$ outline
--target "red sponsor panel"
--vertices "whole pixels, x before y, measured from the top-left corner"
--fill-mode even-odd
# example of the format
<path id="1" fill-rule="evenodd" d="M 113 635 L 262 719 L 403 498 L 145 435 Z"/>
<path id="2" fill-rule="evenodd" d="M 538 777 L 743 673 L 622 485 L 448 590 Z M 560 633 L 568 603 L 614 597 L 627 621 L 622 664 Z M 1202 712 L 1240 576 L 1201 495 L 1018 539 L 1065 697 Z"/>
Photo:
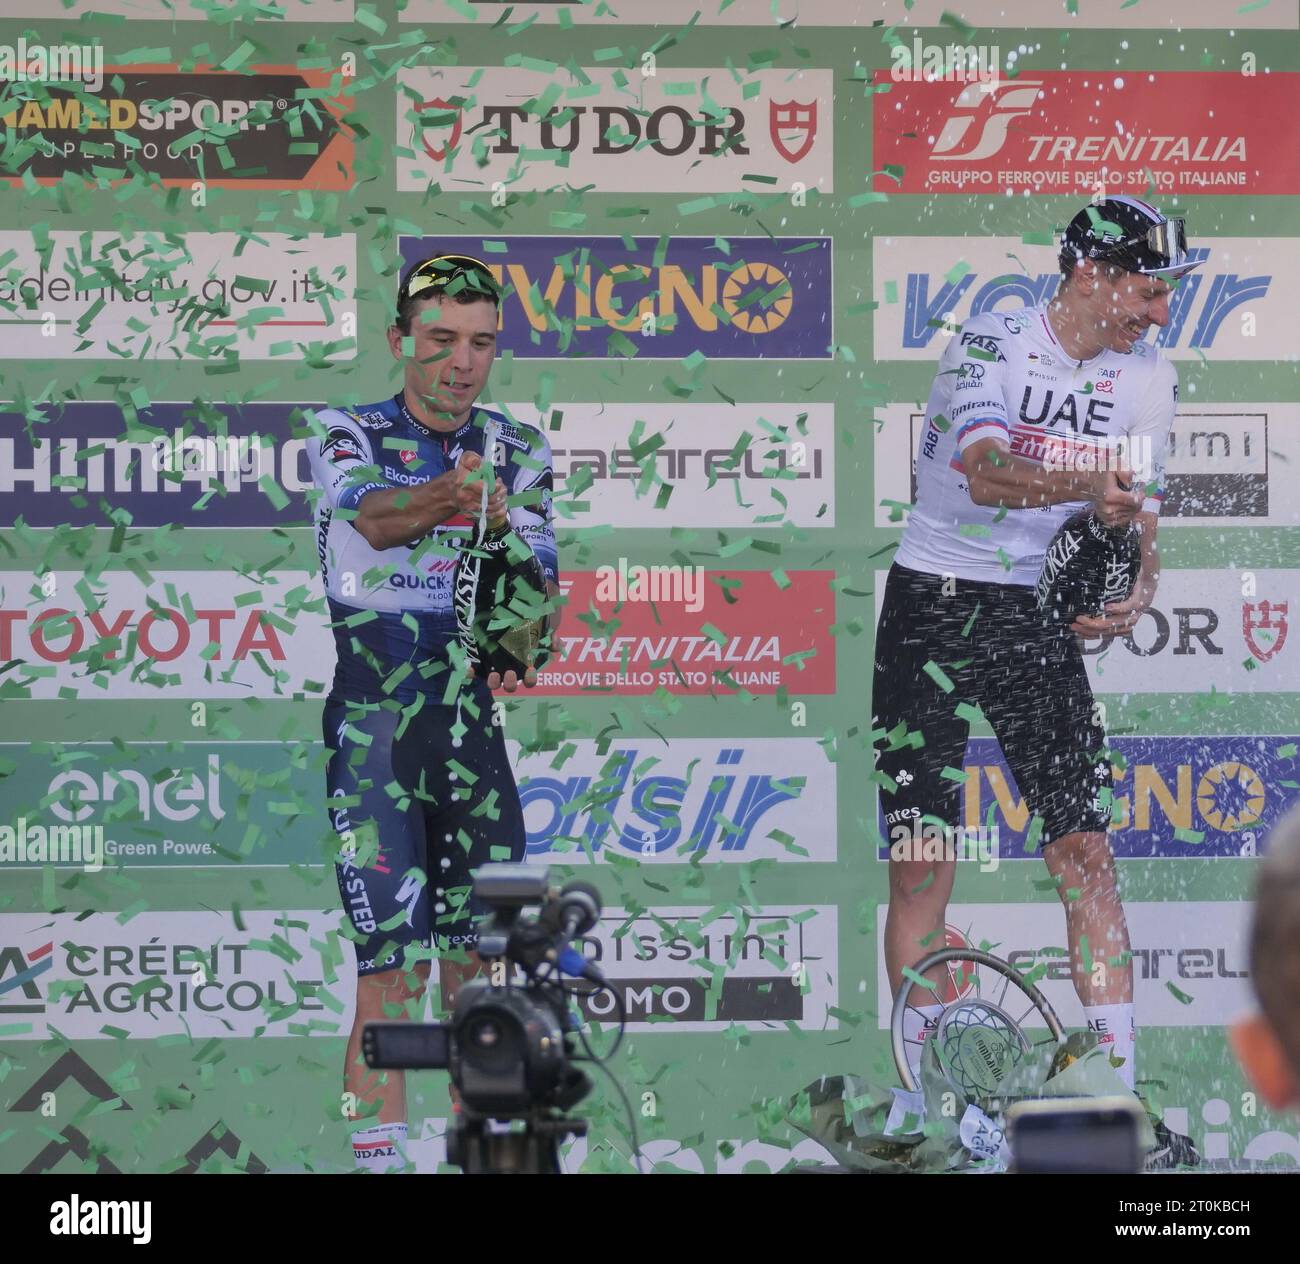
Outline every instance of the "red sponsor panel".
<path id="1" fill-rule="evenodd" d="M 558 653 L 540 673 L 536 694 L 575 695 L 598 692 L 626 695 L 650 694 L 662 687 L 675 694 L 736 692 L 723 678 L 724 674 L 747 692 L 770 695 L 782 687 L 793 694 L 832 694 L 835 690 L 835 596 L 830 584 L 836 573 L 828 570 L 789 571 L 785 589 L 767 572 L 692 571 L 690 567 L 637 568 L 626 563 L 566 577 L 567 602 Z"/>
<path id="2" fill-rule="evenodd" d="M 888 71 L 877 71 L 875 82 L 887 89 L 873 98 L 874 187 L 881 191 L 911 193 L 1030 192 L 1061 195 L 1092 192 L 1101 178 L 1110 193 L 1300 194 L 1300 146 L 1288 142 L 1278 123 L 1300 115 L 1300 73 L 1247 76 L 1232 72 L 1078 71 L 1025 71 L 1018 77 L 987 82 L 893 81 Z M 883 170 L 902 167 L 901 184 Z"/>

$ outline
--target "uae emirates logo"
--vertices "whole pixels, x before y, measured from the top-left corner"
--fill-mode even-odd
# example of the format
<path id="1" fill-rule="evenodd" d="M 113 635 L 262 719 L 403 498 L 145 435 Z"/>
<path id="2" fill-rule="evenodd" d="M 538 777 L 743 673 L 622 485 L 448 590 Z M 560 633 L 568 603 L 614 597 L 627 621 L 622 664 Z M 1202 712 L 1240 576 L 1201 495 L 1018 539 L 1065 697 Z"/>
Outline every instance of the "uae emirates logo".
<path id="1" fill-rule="evenodd" d="M 414 109 L 423 116 L 418 126 L 422 145 L 425 151 L 434 161 L 441 162 L 458 145 L 462 132 L 463 120 L 461 108 L 439 97 L 419 103 Z"/>
<path id="2" fill-rule="evenodd" d="M 1243 636 L 1248 648 L 1255 659 L 1265 664 L 1282 649 L 1287 639 L 1288 627 L 1288 602 L 1272 602 L 1265 600 L 1258 602 L 1242 602 L 1242 624 Z M 1272 633 L 1265 638 L 1266 643 L 1261 645 L 1255 636 L 1258 632 Z"/>
<path id="3" fill-rule="evenodd" d="M 769 106 L 769 131 L 772 142 L 778 153 L 790 163 L 797 163 L 808 153 L 814 142 L 817 129 L 817 103 L 779 102 L 772 101 Z"/>

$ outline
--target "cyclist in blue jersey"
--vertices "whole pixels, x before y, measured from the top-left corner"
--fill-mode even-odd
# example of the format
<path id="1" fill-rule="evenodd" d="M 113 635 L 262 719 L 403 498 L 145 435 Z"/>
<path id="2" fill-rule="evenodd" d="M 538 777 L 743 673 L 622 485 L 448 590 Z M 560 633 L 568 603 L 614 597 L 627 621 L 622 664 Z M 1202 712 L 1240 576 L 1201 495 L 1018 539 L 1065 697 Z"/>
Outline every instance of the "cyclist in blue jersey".
<path id="1" fill-rule="evenodd" d="M 908 966 L 945 945 L 944 926 L 963 814 L 961 778 L 968 717 L 976 706 L 991 725 L 1029 813 L 1031 841 L 1037 841 L 1064 904 L 1073 981 L 1091 1028 L 1100 1033 L 1128 1086 L 1133 1087 L 1135 1038 L 1130 944 L 1108 838 L 1111 763 L 1076 635 L 1110 637 L 1129 631 L 1154 598 L 1159 569 L 1155 530 L 1163 491 L 1164 457 L 1177 399 L 1177 372 L 1143 337 L 1168 322 L 1171 287 L 1196 264 L 1187 255 L 1183 223 L 1132 197 L 1114 197 L 1080 211 L 1066 230 L 1059 258 L 1062 280 L 1054 298 L 1040 307 L 976 314 L 952 337 L 941 359 L 916 456 L 917 497 L 887 581 L 877 635 L 873 706 L 883 821 L 890 851 L 885 957 L 891 991 L 896 994 Z M 1142 570 L 1131 597 L 1058 632 L 1037 611 L 1034 587 L 1047 546 L 1063 520 L 1090 504 L 1110 527 L 1137 520 L 1142 538 Z M 918 985 L 911 990 L 904 1035 L 915 1058 L 942 1013 L 941 998 Z M 950 844 L 936 859 L 935 838 Z"/>
<path id="2" fill-rule="evenodd" d="M 336 874 L 358 952 L 356 1010 L 345 1062 L 345 1091 L 372 1123 L 352 1137 L 357 1165 L 383 1171 L 404 1165 L 406 1101 L 403 1073 L 370 1071 L 360 1056 L 363 1025 L 417 1012 L 427 983 L 431 955 L 438 955 L 443 1007 L 451 1008 L 460 985 L 478 971 L 476 920 L 485 912 L 470 898 L 471 870 L 492 860 L 522 861 L 526 844 L 522 809 L 489 689 L 535 683 L 535 675 L 469 680 L 448 651 L 457 638 L 451 588 L 457 551 L 485 507 L 489 518 L 508 512 L 512 527 L 535 552 L 553 599 L 559 592 L 556 547 L 551 522 L 552 465 L 549 446 L 541 432 L 475 406 L 495 359 L 500 293 L 487 264 L 467 256 L 443 254 L 411 267 L 399 289 L 396 318 L 386 334 L 391 353 L 403 366 L 403 390 L 390 399 L 356 409 L 320 409 L 308 447 L 317 490 L 316 539 L 337 651 L 337 667 L 323 717 L 331 821 L 342 840 Z M 463 454 L 484 454 L 485 420 L 495 419 L 494 490 L 485 498 L 485 479 L 460 465 Z"/>

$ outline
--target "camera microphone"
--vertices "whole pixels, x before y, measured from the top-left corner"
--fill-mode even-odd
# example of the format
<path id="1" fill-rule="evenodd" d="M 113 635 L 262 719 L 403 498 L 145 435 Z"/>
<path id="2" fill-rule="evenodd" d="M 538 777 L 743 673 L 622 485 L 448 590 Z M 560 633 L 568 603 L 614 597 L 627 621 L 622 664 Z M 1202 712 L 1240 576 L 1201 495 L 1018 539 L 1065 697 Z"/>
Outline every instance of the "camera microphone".
<path id="1" fill-rule="evenodd" d="M 605 982 L 603 973 L 595 963 L 589 961 L 577 950 L 571 947 L 566 947 L 557 954 L 556 964 L 562 972 L 576 978 L 584 978 L 597 983 Z"/>
<path id="2" fill-rule="evenodd" d="M 556 918 L 566 941 L 587 933 L 595 927 L 602 907 L 599 893 L 595 887 L 588 883 L 576 880 L 567 884 L 561 891 L 557 901 Z"/>

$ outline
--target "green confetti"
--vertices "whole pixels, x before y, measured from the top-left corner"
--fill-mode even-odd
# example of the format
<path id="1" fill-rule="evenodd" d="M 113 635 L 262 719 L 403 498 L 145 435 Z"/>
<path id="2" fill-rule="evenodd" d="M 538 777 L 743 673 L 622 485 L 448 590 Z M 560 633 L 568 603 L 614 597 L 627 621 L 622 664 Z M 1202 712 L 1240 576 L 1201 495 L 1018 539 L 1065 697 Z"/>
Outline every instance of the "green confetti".
<path id="1" fill-rule="evenodd" d="M 923 670 L 938 686 L 944 693 L 952 693 L 955 687 L 952 681 L 947 675 L 934 661 L 930 660 L 923 666 Z"/>

